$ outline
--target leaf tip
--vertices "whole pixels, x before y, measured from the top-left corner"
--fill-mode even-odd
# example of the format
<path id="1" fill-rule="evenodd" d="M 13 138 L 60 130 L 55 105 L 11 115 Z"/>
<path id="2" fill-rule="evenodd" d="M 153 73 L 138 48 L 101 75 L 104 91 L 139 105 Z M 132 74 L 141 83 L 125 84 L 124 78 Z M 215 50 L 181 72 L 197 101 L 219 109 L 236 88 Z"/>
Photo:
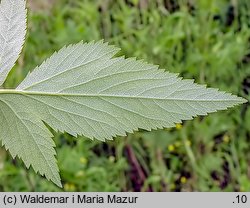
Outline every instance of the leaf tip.
<path id="1" fill-rule="evenodd" d="M 250 102 L 248 100 L 242 97 L 239 97 L 240 102 L 242 102 L 242 104 Z"/>
<path id="2" fill-rule="evenodd" d="M 63 188 L 61 181 L 61 180 L 57 181 L 53 181 L 55 184 L 56 185 L 60 188 Z"/>

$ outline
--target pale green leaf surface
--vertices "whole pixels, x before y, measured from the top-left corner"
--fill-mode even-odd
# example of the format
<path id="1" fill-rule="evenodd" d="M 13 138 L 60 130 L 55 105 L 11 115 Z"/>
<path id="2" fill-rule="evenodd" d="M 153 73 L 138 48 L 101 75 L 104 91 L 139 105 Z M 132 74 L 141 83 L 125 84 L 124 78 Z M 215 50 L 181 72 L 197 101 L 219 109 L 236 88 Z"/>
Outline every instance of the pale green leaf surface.
<path id="1" fill-rule="evenodd" d="M 11 69 L 14 65 L 22 49 L 26 32 L 26 17 L 25 0 L 1 0 L 0 7 L 0 86 L 3 84 L 7 76 Z"/>
<path id="2" fill-rule="evenodd" d="M 51 138 L 53 136 L 46 127 L 41 120 L 41 119 L 31 112 L 29 110 L 27 107 L 27 102 L 23 103 L 22 99 L 16 100 L 16 97 L 3 94 L 0 99 L 0 139 L 5 147 L 9 151 L 13 158 L 19 156 L 24 162 L 28 169 L 32 165 L 35 171 L 45 176 L 59 186 L 61 186 L 59 171 L 57 167 L 56 160 L 54 156 L 56 153 L 54 149 L 55 144 Z"/>
<path id="3" fill-rule="evenodd" d="M 90 138 L 96 138 L 101 140 L 108 139 L 118 135 L 125 135 L 126 132 L 131 132 L 140 128 L 148 130 L 165 127 L 171 127 L 183 120 L 191 119 L 193 116 L 202 115 L 231 107 L 244 101 L 242 98 L 213 89 L 206 89 L 205 86 L 194 84 L 192 80 L 181 80 L 177 75 L 159 70 L 157 66 L 151 65 L 134 59 L 114 58 L 110 58 L 119 50 L 101 42 L 85 44 L 81 43 L 64 48 L 34 70 L 17 88 L 20 93 L 32 108 L 33 111 L 41 111 L 38 116 L 56 130 L 65 131 L 73 135 L 84 135 Z"/>
<path id="4" fill-rule="evenodd" d="M 35 150 L 52 152 L 51 145 L 44 144 L 44 149 L 38 149 L 36 144 L 42 137 L 46 142 L 49 136 L 44 136 L 45 130 L 40 120 L 44 121 L 54 129 L 63 132 L 67 132 L 75 136 L 80 135 L 101 140 L 110 139 L 118 135 L 126 135 L 126 132 L 132 132 L 140 128 L 147 130 L 166 127 L 171 127 L 183 120 L 191 119 L 195 116 L 217 111 L 245 102 L 245 100 L 236 96 L 200 85 L 194 84 L 192 80 L 183 80 L 175 75 L 160 69 L 156 66 L 132 59 L 112 58 L 118 49 L 101 42 L 85 44 L 81 43 L 65 47 L 29 74 L 16 90 L 0 90 L 0 100 L 5 109 L 0 112 L 1 119 L 12 117 L 13 121 L 22 124 L 22 117 L 35 127 L 28 126 L 27 131 L 23 130 L 21 135 L 12 133 L 8 146 L 12 154 L 25 154 L 12 148 L 10 144 L 22 144 L 22 139 L 28 137 L 27 141 L 32 142 Z M 38 170 L 52 177 L 50 170 L 56 167 L 55 163 L 44 162 L 45 167 Z M 27 159 L 28 164 L 36 165 L 37 161 L 29 161 L 27 154 L 21 157 Z M 8 138 L 8 133 L 0 130 L 0 138 Z M 42 131 L 35 135 L 34 127 Z M 18 129 L 11 123 L 7 123 L 5 128 L 12 124 L 13 129 Z M 24 116 L 30 113 L 28 119 Z M 52 156 L 49 160 L 53 161 Z"/>

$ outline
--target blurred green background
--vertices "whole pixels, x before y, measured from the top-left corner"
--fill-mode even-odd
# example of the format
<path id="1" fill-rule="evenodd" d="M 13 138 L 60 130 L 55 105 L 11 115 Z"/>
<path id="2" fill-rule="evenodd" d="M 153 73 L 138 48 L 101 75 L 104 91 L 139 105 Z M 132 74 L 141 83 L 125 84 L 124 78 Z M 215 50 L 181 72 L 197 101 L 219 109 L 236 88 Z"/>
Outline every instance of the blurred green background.
<path id="1" fill-rule="evenodd" d="M 245 97 L 249 100 L 250 86 L 250 0 L 244 0 L 94 0 L 28 0 L 28 33 L 23 52 L 16 65 L 9 76 L 5 86 L 13 88 L 18 85 L 28 72 L 66 44 L 103 39 L 123 49 L 119 55 L 134 56 L 155 64 L 172 72 L 178 73 L 185 78 L 194 78 L 197 83 L 204 84 Z M 166 129 L 148 132 L 142 130 L 126 137 L 116 139 L 107 143 L 92 141 L 84 137 L 74 138 L 70 135 L 54 132 L 58 162 L 64 188 L 60 189 L 35 173 L 32 169 L 27 170 L 22 162 L 18 159 L 12 159 L 4 149 L 0 149 L 0 191 L 7 191 L 250 191 L 250 112 L 249 103 L 234 108 L 187 121 L 173 129 Z"/>

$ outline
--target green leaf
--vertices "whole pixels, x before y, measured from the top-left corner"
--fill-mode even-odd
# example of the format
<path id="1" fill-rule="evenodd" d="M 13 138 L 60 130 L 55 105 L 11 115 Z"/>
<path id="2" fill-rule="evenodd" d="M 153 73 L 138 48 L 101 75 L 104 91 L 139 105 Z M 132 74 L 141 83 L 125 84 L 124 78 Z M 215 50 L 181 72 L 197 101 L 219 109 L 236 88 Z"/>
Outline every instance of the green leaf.
<path id="1" fill-rule="evenodd" d="M 24 162 L 28 169 L 31 164 L 35 171 L 39 171 L 41 175 L 45 174 L 46 178 L 52 181 L 59 186 L 61 186 L 59 171 L 57 167 L 56 160 L 54 156 L 56 154 L 54 148 L 55 144 L 51 138 L 53 136 L 39 118 L 28 109 L 26 102 L 22 103 L 22 99 L 18 100 L 18 103 L 15 97 L 3 94 L 0 100 L 0 139 L 5 147 L 9 151 L 13 158 L 19 156 Z"/>
<path id="2" fill-rule="evenodd" d="M 7 76 L 11 69 L 14 65 L 22 49 L 26 32 L 26 17 L 25 0 L 1 0 L 0 9 L 0 86 L 3 84 Z"/>
<path id="3" fill-rule="evenodd" d="M 46 61 L 27 76 L 25 80 L 14 90 L 0 90 L 0 117 L 5 126 L 1 128 L 0 137 L 13 155 L 18 154 L 28 165 L 32 164 L 35 169 L 56 181 L 52 174 L 56 166 L 52 158 L 40 157 L 38 162 L 36 158 L 32 159 L 24 150 L 37 150 L 37 155 L 42 155 L 43 151 L 47 151 L 49 155 L 53 155 L 52 144 L 48 142 L 48 136 L 41 121 L 45 122 L 57 131 L 67 132 L 75 136 L 82 135 L 100 140 L 111 139 L 118 135 L 124 136 L 128 132 L 132 132 L 140 128 L 148 130 L 166 127 L 172 127 L 183 120 L 191 119 L 195 116 L 202 115 L 231 107 L 245 102 L 246 100 L 233 95 L 200 85 L 194 84 L 192 80 L 183 80 L 176 75 L 157 68 L 159 67 L 131 58 L 126 60 L 122 57 L 112 58 L 118 49 L 101 42 L 85 44 L 81 43 L 65 47 Z M 39 148 L 37 141 L 46 142 Z M 43 167 L 36 166 L 44 160 Z M 12 129 L 13 133 L 7 133 Z M 6 142 L 7 137 L 9 142 Z"/>

